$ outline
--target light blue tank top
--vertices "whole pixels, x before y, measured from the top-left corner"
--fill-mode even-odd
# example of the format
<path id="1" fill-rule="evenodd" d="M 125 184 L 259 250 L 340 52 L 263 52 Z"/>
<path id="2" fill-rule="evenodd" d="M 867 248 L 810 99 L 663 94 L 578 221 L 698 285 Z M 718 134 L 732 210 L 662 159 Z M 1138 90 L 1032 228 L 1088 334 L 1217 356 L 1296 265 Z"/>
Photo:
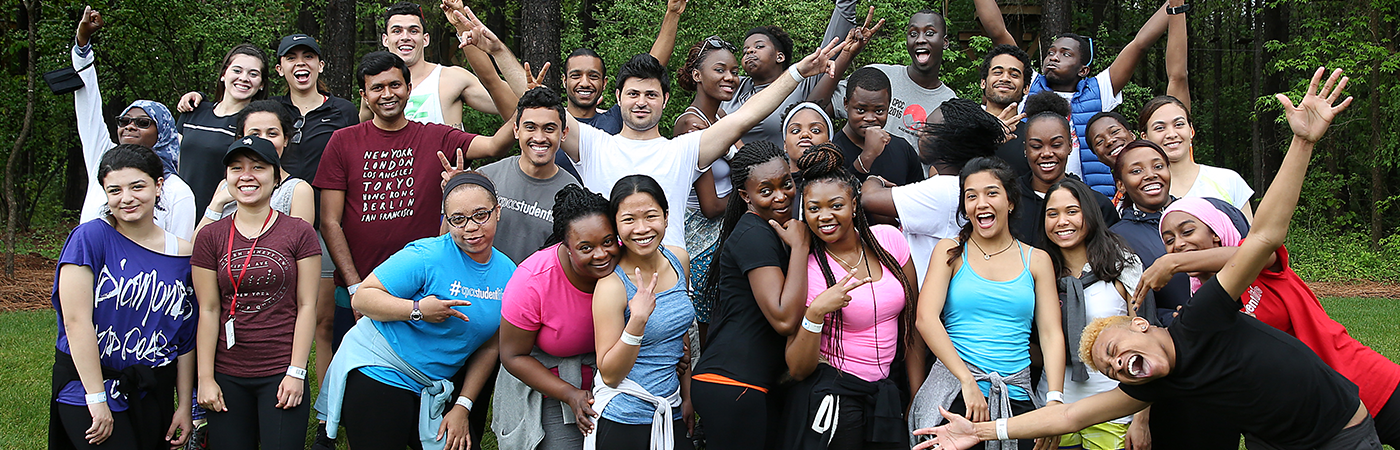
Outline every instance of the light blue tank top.
<path id="1" fill-rule="evenodd" d="M 680 387 L 676 367 L 682 355 L 685 336 L 695 317 L 694 308 L 688 296 L 686 275 L 680 262 L 672 252 L 662 246 L 661 250 L 678 275 L 678 280 L 672 288 L 656 294 L 656 305 L 648 320 L 636 361 L 626 378 L 630 379 L 644 387 L 649 393 L 664 398 L 675 392 Z M 652 404 L 626 394 L 620 394 L 609 403 L 601 413 L 604 418 L 623 424 L 651 424 L 655 408 Z M 629 301 L 636 294 L 637 289 L 620 266 L 614 270 L 624 283 Z M 679 408 L 674 408 L 673 417 L 680 417 Z M 624 317 L 630 318 L 630 309 L 624 311 Z"/>
<path id="2" fill-rule="evenodd" d="M 965 363 L 976 366 L 986 373 L 996 373 L 1002 376 L 1010 376 L 1028 367 L 1030 363 L 1029 350 L 1029 336 L 1034 316 L 1035 300 L 1034 280 L 1029 270 L 1029 252 L 1017 241 L 1018 251 L 1022 254 L 1023 270 L 1017 277 L 1009 281 L 991 281 L 980 276 L 968 265 L 966 243 L 962 257 L 963 264 L 951 281 L 943 311 L 943 320 L 948 334 L 959 356 Z M 1026 390 L 1016 386 L 1008 386 L 1010 397 L 1016 400 L 1029 400 Z M 989 395 L 990 383 L 984 381 L 978 383 L 984 395 Z"/>

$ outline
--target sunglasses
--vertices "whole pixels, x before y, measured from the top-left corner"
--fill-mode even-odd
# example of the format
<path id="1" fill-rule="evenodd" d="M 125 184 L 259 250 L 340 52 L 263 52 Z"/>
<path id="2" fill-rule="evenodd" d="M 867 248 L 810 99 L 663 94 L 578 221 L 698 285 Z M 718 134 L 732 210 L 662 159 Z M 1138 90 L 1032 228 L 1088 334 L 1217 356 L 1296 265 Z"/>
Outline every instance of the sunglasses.
<path id="1" fill-rule="evenodd" d="M 291 139 L 290 143 L 295 144 L 300 144 L 303 136 L 302 129 L 305 123 L 305 117 L 296 119 L 293 128 L 296 130 Z"/>
<path id="2" fill-rule="evenodd" d="M 139 117 L 117 116 L 115 119 L 119 128 L 133 124 L 140 129 L 148 129 L 155 125 L 155 121 L 148 117 Z"/>
<path id="3" fill-rule="evenodd" d="M 455 228 L 463 228 L 466 224 L 468 220 L 479 225 L 485 225 L 493 213 L 495 208 L 483 210 L 470 215 L 460 214 L 456 214 L 446 217 L 447 224 Z"/>
<path id="4" fill-rule="evenodd" d="M 717 49 L 726 49 L 732 52 L 736 52 L 737 50 L 735 46 L 728 42 L 717 36 L 712 36 L 705 39 L 704 44 L 710 48 Z"/>

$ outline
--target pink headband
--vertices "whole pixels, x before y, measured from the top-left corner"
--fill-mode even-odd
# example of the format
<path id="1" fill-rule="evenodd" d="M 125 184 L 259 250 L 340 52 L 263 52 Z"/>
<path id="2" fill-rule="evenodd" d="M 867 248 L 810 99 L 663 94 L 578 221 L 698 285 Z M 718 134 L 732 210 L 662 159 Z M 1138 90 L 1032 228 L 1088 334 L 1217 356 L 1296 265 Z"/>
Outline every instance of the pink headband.
<path id="1" fill-rule="evenodd" d="M 1241 239 L 1240 234 L 1229 217 L 1218 209 L 1211 203 L 1203 198 L 1195 197 L 1189 197 L 1176 200 L 1169 205 L 1161 214 L 1164 219 L 1168 213 L 1179 211 L 1184 212 L 1193 216 L 1206 225 L 1221 239 L 1222 246 L 1232 247 L 1239 246 Z M 1163 219 L 1159 226 L 1159 231 L 1169 225 Z"/>

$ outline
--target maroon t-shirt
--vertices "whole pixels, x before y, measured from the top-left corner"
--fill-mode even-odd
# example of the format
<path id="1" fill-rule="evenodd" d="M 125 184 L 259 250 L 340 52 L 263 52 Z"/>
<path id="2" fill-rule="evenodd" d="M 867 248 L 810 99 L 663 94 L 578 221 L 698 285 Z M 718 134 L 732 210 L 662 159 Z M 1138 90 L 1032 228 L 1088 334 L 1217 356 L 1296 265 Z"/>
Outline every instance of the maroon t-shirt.
<path id="1" fill-rule="evenodd" d="M 359 278 L 366 278 L 375 267 L 414 240 L 438 235 L 440 230 L 442 194 L 441 186 L 443 169 L 436 152 L 441 151 L 454 161 L 457 149 L 466 150 L 475 135 L 444 125 L 412 122 L 398 131 L 384 131 L 367 121 L 334 132 L 324 151 L 313 187 L 345 191 L 345 203 L 341 223 Z M 346 286 L 338 270 L 335 276 L 337 285 Z"/>
<path id="2" fill-rule="evenodd" d="M 290 362 L 297 310 L 297 260 L 305 258 L 319 256 L 321 252 L 314 228 L 302 219 L 279 213 L 276 219 L 258 241 L 252 257 L 247 256 L 254 241 L 235 231 L 232 253 L 228 249 L 228 239 L 233 216 L 227 217 L 204 227 L 197 235 L 191 260 L 193 266 L 216 271 L 220 296 L 220 311 L 214 368 L 217 373 L 238 377 L 264 377 L 284 373 Z M 234 291 L 229 269 L 236 278 L 243 270 L 245 258 L 248 265 L 238 289 L 239 300 L 236 307 L 234 346 L 227 348 L 224 327 L 233 306 Z M 314 272 L 306 276 L 319 276 Z"/>

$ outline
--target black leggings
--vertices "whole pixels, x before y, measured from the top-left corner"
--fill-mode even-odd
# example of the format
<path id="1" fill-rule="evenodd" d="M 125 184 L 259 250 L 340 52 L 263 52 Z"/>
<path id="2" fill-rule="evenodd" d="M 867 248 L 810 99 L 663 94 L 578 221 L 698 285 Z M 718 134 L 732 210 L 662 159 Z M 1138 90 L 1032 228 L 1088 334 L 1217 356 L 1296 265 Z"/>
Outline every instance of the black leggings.
<path id="1" fill-rule="evenodd" d="M 471 448 L 476 449 L 481 449 L 480 441 L 486 430 L 488 409 L 498 373 L 502 366 L 498 363 L 493 366 L 479 394 L 475 397 L 478 399 L 474 404 L 468 419 L 471 432 L 470 438 Z M 461 378 L 453 381 L 459 389 L 464 382 Z M 464 365 L 463 372 L 468 368 Z"/>
<path id="2" fill-rule="evenodd" d="M 1374 413 L 1375 426 L 1378 437 L 1382 443 L 1396 448 L 1400 448 L 1400 385 L 1395 390 L 1380 411 Z"/>
<path id="3" fill-rule="evenodd" d="M 1032 402 L 1028 400 L 1020 400 L 1010 399 L 1010 405 L 1012 412 L 1012 416 L 1017 416 L 1034 410 L 1035 408 Z M 958 415 L 964 415 L 966 412 L 966 406 L 962 394 L 958 394 L 948 408 L 948 412 Z M 1035 444 L 1034 439 L 1022 439 L 1018 441 L 1018 448 L 1023 450 L 1028 449 L 1033 449 Z M 967 450 L 981 450 L 985 449 L 985 442 L 980 442 Z"/>
<path id="4" fill-rule="evenodd" d="M 618 423 L 605 418 L 600 417 L 597 422 L 596 432 L 598 433 L 596 445 L 597 449 L 618 450 L 650 450 L 651 424 L 641 424 L 635 425 Z M 686 435 L 687 431 L 685 423 L 680 420 L 675 420 L 673 426 L 674 450 L 693 450 L 693 445 L 691 441 Z"/>
<path id="5" fill-rule="evenodd" d="M 260 443 L 263 450 L 300 449 L 305 447 L 308 420 L 312 401 L 308 382 L 302 380 L 303 395 L 300 404 L 290 409 L 277 408 L 277 391 L 285 375 L 250 378 L 236 377 L 215 372 L 214 378 L 221 390 L 227 412 L 207 411 L 209 442 L 215 442 L 220 449 L 238 450 L 242 449 L 257 450 Z"/>
<path id="6" fill-rule="evenodd" d="M 86 406 L 76 406 L 60 404 L 56 407 L 69 441 L 78 449 L 125 450 L 138 450 L 137 439 L 134 433 L 134 429 L 127 412 L 113 412 L 112 416 L 114 421 L 111 434 L 101 445 L 95 446 L 89 444 L 85 436 L 86 430 L 92 426 L 91 414 Z M 51 435 L 50 439 L 56 438 Z"/>
<path id="7" fill-rule="evenodd" d="M 693 380 L 691 386 L 691 397 L 696 411 L 705 422 L 706 448 L 710 450 L 752 449 L 775 448 L 782 435 L 777 433 L 770 437 L 768 430 L 781 431 L 780 417 L 782 410 L 781 404 L 775 403 L 775 396 L 750 388 Z"/>
<path id="8" fill-rule="evenodd" d="M 346 429 L 349 445 L 356 450 L 401 450 L 406 447 L 421 450 L 418 432 L 418 415 L 420 398 L 418 394 L 374 380 L 356 369 L 348 374 L 342 404 L 342 424 Z"/>
<path id="9" fill-rule="evenodd" d="M 838 414 L 838 425 L 828 445 L 828 450 L 901 450 L 908 447 L 906 442 L 887 443 L 866 442 L 866 421 L 863 407 L 856 401 L 843 401 L 840 406 Z"/>

